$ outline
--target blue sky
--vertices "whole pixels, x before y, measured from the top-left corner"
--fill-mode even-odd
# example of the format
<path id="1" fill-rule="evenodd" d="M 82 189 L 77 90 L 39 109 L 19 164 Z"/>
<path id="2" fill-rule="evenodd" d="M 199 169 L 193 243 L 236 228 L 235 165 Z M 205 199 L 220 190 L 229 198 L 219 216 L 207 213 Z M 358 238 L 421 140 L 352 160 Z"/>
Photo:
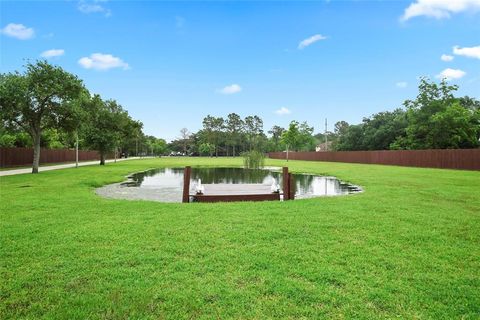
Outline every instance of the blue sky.
<path id="1" fill-rule="evenodd" d="M 450 77 L 450 82 L 460 85 L 459 94 L 480 98 L 480 0 L 452 0 L 453 5 L 444 0 L 374 1 L 331 1 L 301 2 L 209 1 L 172 2 L 152 1 L 67 1 L 1 2 L 0 72 L 21 70 L 26 59 L 40 59 L 42 54 L 49 56 L 48 60 L 79 76 L 91 92 L 115 99 L 125 107 L 133 117 L 144 122 L 144 132 L 170 140 L 178 136 L 182 126 L 193 132 L 201 128 L 201 120 L 208 114 L 222 117 L 233 111 L 243 116 L 257 114 L 263 118 L 266 132 L 273 124 L 285 126 L 292 120 L 306 121 L 322 132 L 325 117 L 333 129 L 333 123 L 342 119 L 353 124 L 374 113 L 399 107 L 404 100 L 415 97 L 418 76 L 430 76 L 433 80 L 442 73 Z"/>

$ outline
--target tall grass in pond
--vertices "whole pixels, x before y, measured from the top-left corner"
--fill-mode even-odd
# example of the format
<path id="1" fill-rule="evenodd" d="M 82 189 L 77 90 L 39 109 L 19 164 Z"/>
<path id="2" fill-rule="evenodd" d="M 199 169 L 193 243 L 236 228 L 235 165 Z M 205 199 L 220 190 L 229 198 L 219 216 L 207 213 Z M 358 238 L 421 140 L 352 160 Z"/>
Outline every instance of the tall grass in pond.
<path id="1" fill-rule="evenodd" d="M 264 153 L 257 151 L 253 150 L 255 151 L 250 151 L 242 153 L 243 160 L 245 169 L 246 168 L 253 169 L 256 169 L 263 168 L 265 161 L 265 157 Z"/>

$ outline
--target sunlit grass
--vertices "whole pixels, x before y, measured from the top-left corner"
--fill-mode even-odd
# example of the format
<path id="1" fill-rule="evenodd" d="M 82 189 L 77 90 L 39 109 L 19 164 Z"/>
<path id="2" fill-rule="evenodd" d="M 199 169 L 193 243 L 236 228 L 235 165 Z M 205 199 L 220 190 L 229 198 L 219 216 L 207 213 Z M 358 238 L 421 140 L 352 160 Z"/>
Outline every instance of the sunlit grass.
<path id="1" fill-rule="evenodd" d="M 240 166 L 243 159 L 165 158 L 126 161 L 104 166 L 91 166 L 0 178 L 0 319 L 23 318 L 81 319 L 108 318 L 156 319 L 297 318 L 386 318 L 479 319 L 480 312 L 480 172 L 332 163 L 289 161 L 291 171 L 333 175 L 363 187 L 365 192 L 355 195 L 283 202 L 208 204 L 180 204 L 105 199 L 95 195 L 94 188 L 108 183 L 120 181 L 129 173 L 156 167 L 189 165 Z M 267 165 L 286 165 L 283 161 L 267 160 Z"/>

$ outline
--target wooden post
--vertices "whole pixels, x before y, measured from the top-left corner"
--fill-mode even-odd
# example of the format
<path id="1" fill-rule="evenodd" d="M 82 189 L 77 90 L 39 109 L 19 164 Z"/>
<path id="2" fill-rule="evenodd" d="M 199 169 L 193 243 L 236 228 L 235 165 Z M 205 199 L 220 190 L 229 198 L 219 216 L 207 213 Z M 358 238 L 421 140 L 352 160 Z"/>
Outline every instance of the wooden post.
<path id="1" fill-rule="evenodd" d="M 184 176 L 183 191 L 183 195 L 182 202 L 184 203 L 188 203 L 189 201 L 190 180 L 191 172 L 191 168 L 190 166 L 186 166 L 184 169 Z"/>
<path id="2" fill-rule="evenodd" d="M 283 167 L 283 199 L 284 201 L 289 200 L 289 178 L 288 167 Z"/>
<path id="3" fill-rule="evenodd" d="M 288 176 L 289 176 L 288 180 L 289 184 L 289 189 L 288 187 L 289 193 L 289 200 L 294 200 L 295 198 L 295 180 L 293 174 L 289 173 Z"/>

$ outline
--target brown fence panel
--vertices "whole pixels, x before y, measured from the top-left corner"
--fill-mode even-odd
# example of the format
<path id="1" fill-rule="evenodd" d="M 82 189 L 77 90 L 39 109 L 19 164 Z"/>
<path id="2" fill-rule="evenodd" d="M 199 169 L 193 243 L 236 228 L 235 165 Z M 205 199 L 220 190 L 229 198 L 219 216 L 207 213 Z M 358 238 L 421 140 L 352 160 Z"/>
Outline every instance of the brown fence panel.
<path id="1" fill-rule="evenodd" d="M 33 148 L 0 148 L 0 167 L 28 166 L 32 164 L 33 160 Z M 40 164 L 50 163 L 75 162 L 75 150 L 71 149 L 41 149 L 40 156 Z M 79 151 L 79 161 L 88 161 L 99 160 L 101 155 L 96 151 Z"/>
<path id="2" fill-rule="evenodd" d="M 289 152 L 289 159 L 294 160 L 319 161 L 338 162 L 372 164 L 377 164 L 418 167 L 440 168 L 474 170 L 480 170 L 480 149 L 451 149 L 443 150 L 393 150 L 371 151 L 359 151 L 315 152 Z M 286 152 L 271 152 L 268 157 L 275 159 L 286 159 Z"/>

